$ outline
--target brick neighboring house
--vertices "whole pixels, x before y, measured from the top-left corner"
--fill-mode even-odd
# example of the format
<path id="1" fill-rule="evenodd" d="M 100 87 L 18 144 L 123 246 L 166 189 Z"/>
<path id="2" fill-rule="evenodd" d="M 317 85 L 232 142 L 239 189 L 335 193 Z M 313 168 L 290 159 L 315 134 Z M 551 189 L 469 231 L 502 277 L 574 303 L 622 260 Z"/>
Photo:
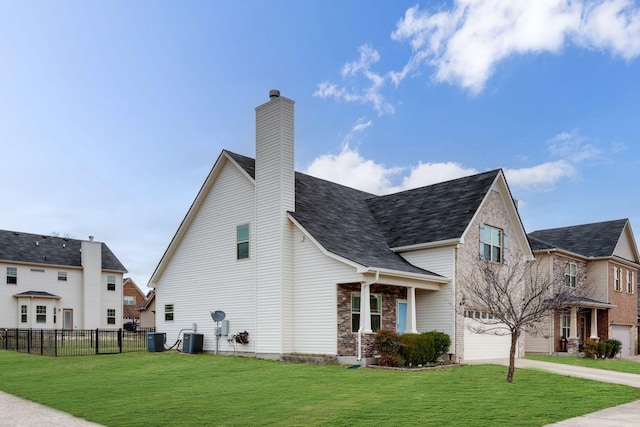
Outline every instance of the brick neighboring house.
<path id="1" fill-rule="evenodd" d="M 618 220 L 536 231 L 528 234 L 534 254 L 544 262 L 548 261 L 551 276 L 564 275 L 566 286 L 585 286 L 587 297 L 578 299 L 570 307 L 554 316 L 553 322 L 549 322 L 546 336 L 526 337 L 526 351 L 542 353 L 563 352 L 575 352 L 581 349 L 586 339 L 601 340 L 611 338 L 620 340 L 623 344 L 621 355 L 632 355 L 637 353 L 638 324 L 638 270 L 640 266 L 640 258 L 631 227 L 627 219 Z"/>
<path id="2" fill-rule="evenodd" d="M 123 284 L 123 307 L 122 311 L 123 315 L 123 323 L 129 322 L 140 323 L 140 315 L 139 306 L 145 302 L 145 296 L 144 294 L 131 278 L 125 278 Z"/>

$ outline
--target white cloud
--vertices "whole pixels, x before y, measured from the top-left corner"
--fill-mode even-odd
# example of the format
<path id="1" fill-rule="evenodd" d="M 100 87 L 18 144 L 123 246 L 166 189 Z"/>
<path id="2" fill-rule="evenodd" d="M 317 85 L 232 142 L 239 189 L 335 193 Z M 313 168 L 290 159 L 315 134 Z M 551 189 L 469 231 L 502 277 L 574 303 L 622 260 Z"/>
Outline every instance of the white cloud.
<path id="1" fill-rule="evenodd" d="M 386 166 L 364 158 L 359 154 L 357 150 L 351 149 L 348 144 L 344 144 L 339 154 L 328 154 L 322 155 L 314 160 L 305 171 L 307 174 L 355 188 L 375 194 L 383 194 L 388 192 L 391 187 L 391 177 L 398 174 L 403 168 L 387 168 Z"/>
<path id="2" fill-rule="evenodd" d="M 385 77 L 372 71 L 371 66 L 380 59 L 379 53 L 374 49 L 366 44 L 359 47 L 360 56 L 357 61 L 347 63 L 342 67 L 341 74 L 343 80 L 347 80 L 354 83 L 349 88 L 325 81 L 319 84 L 313 96 L 324 98 L 332 97 L 345 102 L 357 102 L 363 104 L 371 104 L 379 115 L 388 114 L 393 114 L 395 111 L 394 106 L 387 102 L 381 91 L 385 82 Z M 367 86 L 361 90 L 359 86 Z"/>
<path id="3" fill-rule="evenodd" d="M 407 41 L 414 52 L 401 71 L 389 73 L 396 85 L 425 66 L 435 67 L 434 80 L 458 85 L 474 93 L 480 93 L 500 62 L 513 55 L 547 52 L 557 52 L 570 42 L 589 49 L 607 50 L 628 60 L 640 56 L 640 12 L 630 0 L 573 1 L 565 0 L 507 1 L 503 0 L 456 0 L 451 11 L 441 11 L 432 14 L 416 6 L 408 9 L 391 36 L 394 40 Z"/>
<path id="4" fill-rule="evenodd" d="M 563 132 L 556 135 L 546 142 L 550 153 L 554 156 L 564 159 L 573 163 L 577 163 L 588 159 L 595 158 L 601 155 L 601 150 L 589 143 L 587 143 L 587 139 L 579 134 L 577 130 L 570 132 Z"/>
<path id="5" fill-rule="evenodd" d="M 411 169 L 410 175 L 403 178 L 401 188 L 402 190 L 416 188 L 423 186 L 458 178 L 471 175 L 478 173 L 476 169 L 463 167 L 461 164 L 453 162 L 435 163 L 425 163 L 419 162 L 419 164 Z"/>
<path id="6" fill-rule="evenodd" d="M 527 168 L 511 169 L 503 169 L 508 182 L 512 189 L 522 189 L 538 191 L 545 191 L 553 189 L 556 183 L 563 178 L 572 177 L 576 175 L 576 169 L 572 164 L 564 160 L 553 161 Z"/>

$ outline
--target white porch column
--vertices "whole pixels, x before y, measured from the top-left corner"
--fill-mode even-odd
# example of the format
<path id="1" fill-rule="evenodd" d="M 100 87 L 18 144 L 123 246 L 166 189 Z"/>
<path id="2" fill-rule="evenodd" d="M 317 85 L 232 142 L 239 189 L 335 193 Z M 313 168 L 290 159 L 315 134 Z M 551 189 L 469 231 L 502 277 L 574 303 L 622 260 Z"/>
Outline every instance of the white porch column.
<path id="1" fill-rule="evenodd" d="M 577 334 L 577 309 L 575 306 L 571 307 L 570 318 L 570 323 L 569 340 L 573 339 L 577 340 L 578 339 Z"/>
<path id="2" fill-rule="evenodd" d="M 415 287 L 407 287 L 407 302 L 406 325 L 406 332 L 411 333 L 417 333 L 416 307 L 415 302 Z"/>
<path id="3" fill-rule="evenodd" d="M 373 333 L 371 326 L 370 295 L 370 285 L 362 283 L 361 288 L 360 314 L 360 322 L 361 328 L 363 333 Z"/>
<path id="4" fill-rule="evenodd" d="M 591 319 L 591 334 L 590 338 L 596 340 L 598 339 L 597 322 L 597 308 L 592 308 Z"/>

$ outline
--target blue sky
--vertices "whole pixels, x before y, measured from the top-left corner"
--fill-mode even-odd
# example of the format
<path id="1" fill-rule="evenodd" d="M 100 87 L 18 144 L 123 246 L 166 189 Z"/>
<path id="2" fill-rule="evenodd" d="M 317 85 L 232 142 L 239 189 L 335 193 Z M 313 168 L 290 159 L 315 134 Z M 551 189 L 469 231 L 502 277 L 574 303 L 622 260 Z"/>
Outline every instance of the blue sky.
<path id="1" fill-rule="evenodd" d="M 640 233 L 640 199 L 637 188 L 640 157 L 640 2 L 627 0 L 514 2 L 490 0 L 436 2 L 326 1 L 318 2 L 280 1 L 207 2 L 119 1 L 0 2 L 0 180 L 2 184 L 1 229 L 44 234 L 58 233 L 85 240 L 89 234 L 109 245 L 143 289 L 222 148 L 254 157 L 255 107 L 267 101 L 270 88 L 296 101 L 296 169 L 379 194 L 415 187 L 495 168 L 504 169 L 527 231 L 624 218 Z"/>

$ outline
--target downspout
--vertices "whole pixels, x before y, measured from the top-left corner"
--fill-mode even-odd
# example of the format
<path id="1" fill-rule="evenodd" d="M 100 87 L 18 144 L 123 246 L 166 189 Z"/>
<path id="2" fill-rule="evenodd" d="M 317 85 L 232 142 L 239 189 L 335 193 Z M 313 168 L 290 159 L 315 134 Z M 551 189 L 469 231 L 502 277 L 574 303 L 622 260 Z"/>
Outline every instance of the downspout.
<path id="1" fill-rule="evenodd" d="M 361 312 L 361 318 L 359 328 L 357 334 L 357 360 L 361 365 L 362 355 L 362 337 L 363 327 L 364 321 Z M 376 271 L 375 279 L 369 282 L 365 282 L 363 285 L 370 288 L 370 286 L 378 282 L 379 278 L 379 271 Z M 370 309 L 368 314 L 366 314 L 370 316 Z M 362 305 L 362 297 L 361 299 L 361 307 Z"/>

